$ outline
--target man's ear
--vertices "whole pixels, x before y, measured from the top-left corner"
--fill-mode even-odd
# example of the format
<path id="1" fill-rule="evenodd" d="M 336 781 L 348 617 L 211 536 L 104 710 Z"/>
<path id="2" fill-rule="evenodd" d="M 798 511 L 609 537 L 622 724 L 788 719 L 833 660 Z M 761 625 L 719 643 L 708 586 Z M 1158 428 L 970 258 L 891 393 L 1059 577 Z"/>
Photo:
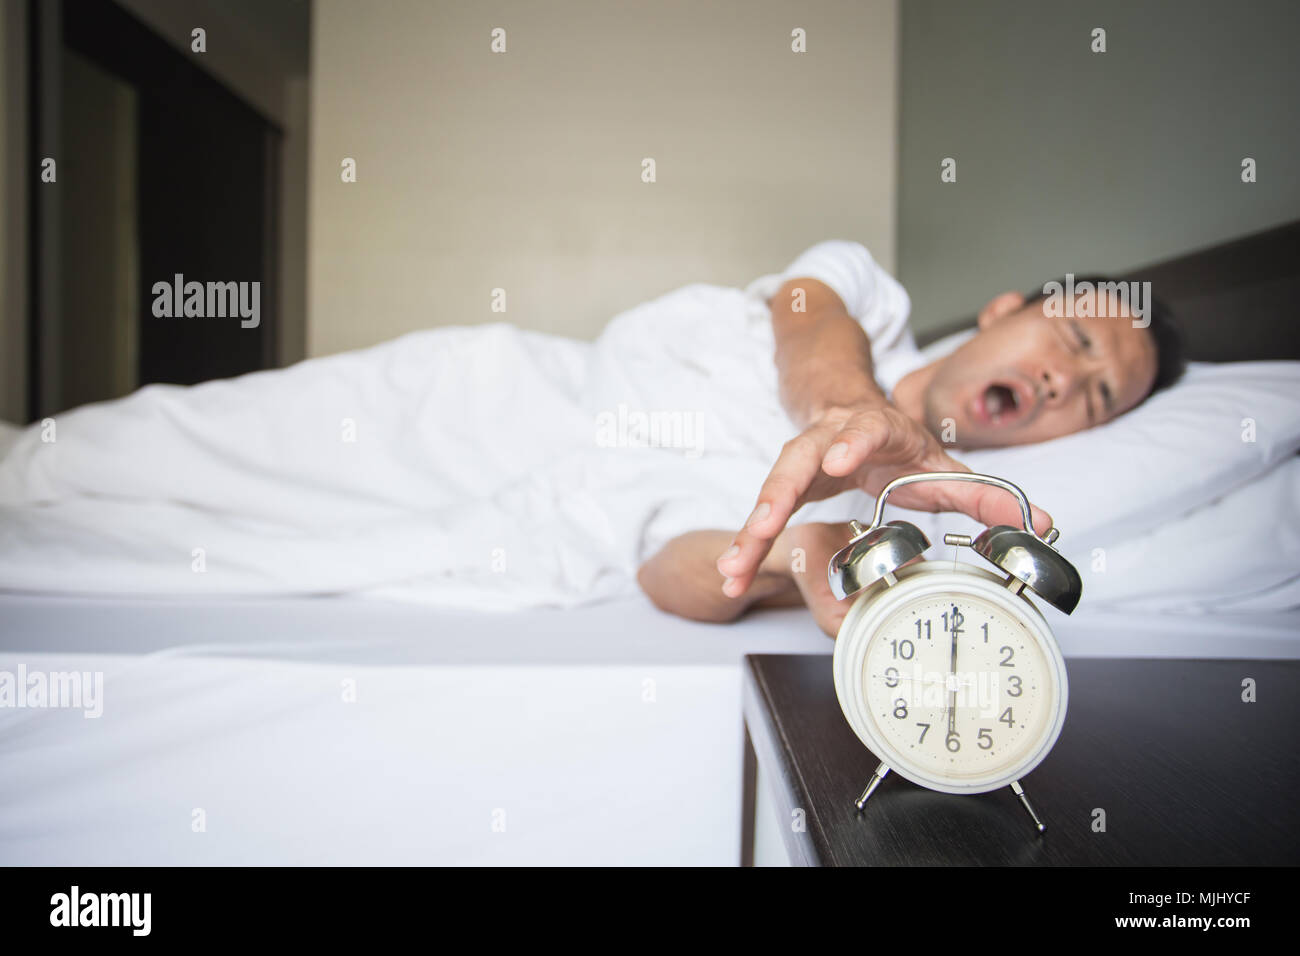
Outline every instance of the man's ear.
<path id="1" fill-rule="evenodd" d="M 1022 308 L 1026 301 L 1024 295 L 1016 291 L 1007 291 L 997 295 L 986 304 L 978 315 L 978 326 L 982 331 L 998 320 Z"/>

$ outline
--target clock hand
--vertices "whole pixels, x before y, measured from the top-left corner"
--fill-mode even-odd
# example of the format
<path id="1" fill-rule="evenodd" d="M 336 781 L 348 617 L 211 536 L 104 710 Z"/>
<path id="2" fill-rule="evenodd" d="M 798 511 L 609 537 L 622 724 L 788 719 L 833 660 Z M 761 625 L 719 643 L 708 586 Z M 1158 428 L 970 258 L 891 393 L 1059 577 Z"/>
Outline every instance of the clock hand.
<path id="1" fill-rule="evenodd" d="M 951 619 L 951 634 L 952 638 L 950 664 L 950 677 L 955 686 L 957 677 L 958 636 L 960 632 L 960 625 L 964 619 L 955 603 L 952 608 Z M 948 712 L 948 731 L 950 738 L 955 732 L 956 689 L 954 685 L 949 691 Z"/>

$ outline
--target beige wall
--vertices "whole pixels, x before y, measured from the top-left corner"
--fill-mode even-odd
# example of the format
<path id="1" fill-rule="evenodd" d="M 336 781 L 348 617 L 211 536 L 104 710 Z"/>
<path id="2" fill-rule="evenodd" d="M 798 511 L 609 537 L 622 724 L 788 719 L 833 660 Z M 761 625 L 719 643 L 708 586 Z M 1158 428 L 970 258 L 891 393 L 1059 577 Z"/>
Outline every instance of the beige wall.
<path id="1" fill-rule="evenodd" d="M 581 337 L 594 336 L 608 318 L 635 303 L 690 281 L 742 284 L 761 272 L 777 270 L 813 241 L 834 237 L 860 239 L 890 268 L 894 260 L 897 1 L 616 2 L 583 0 L 464 3 L 397 0 L 367 6 L 348 0 L 318 0 L 313 11 L 308 272 L 308 352 L 318 355 L 374 343 L 417 328 L 507 320 L 522 326 Z M 341 183 L 340 162 L 347 156 L 357 160 L 358 182 Z M 508 293 L 506 315 L 491 312 L 491 292 L 499 286 Z M 507 53 L 490 52 L 491 30 L 506 29 Z M 805 29 L 808 53 L 791 53 L 791 30 Z M 657 163 L 657 183 L 640 181 L 645 156 Z"/>

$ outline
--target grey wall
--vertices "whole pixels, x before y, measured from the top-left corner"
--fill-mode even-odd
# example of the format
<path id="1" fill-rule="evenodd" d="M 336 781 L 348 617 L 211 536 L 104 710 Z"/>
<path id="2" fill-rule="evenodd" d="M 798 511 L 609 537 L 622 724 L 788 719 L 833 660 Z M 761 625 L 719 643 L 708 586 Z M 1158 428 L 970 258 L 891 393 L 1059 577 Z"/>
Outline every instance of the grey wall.
<path id="1" fill-rule="evenodd" d="M 1092 3 L 936 0 L 908 0 L 901 5 L 899 275 L 913 297 L 915 326 L 922 331 L 974 312 L 990 295 L 1007 288 L 1030 289 L 1067 272 L 1114 271 L 1162 259 L 1300 217 L 1300 58 L 1296 52 L 1300 5 L 1293 1 L 1101 0 Z M 940 182 L 940 163 L 946 156 L 957 160 L 957 182 Z M 1255 158 L 1258 182 L 1241 182 L 1242 157 Z M 1106 29 L 1106 53 L 1090 52 L 1092 28 Z"/>

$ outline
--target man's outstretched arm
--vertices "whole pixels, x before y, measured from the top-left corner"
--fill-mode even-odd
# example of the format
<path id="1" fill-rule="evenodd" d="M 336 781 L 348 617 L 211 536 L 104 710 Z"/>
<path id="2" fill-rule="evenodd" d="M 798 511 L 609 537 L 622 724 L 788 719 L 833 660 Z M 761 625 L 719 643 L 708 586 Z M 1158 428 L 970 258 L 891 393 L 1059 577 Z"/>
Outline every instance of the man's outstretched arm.
<path id="1" fill-rule="evenodd" d="M 636 578 L 642 589 L 661 610 L 691 619 L 718 623 L 732 621 L 757 604 L 798 604 L 798 593 L 789 575 L 775 563 L 775 548 L 758 572 L 746 594 L 733 598 L 723 593 L 719 586 L 723 580 L 715 564 L 719 551 L 727 546 L 734 535 L 724 530 L 700 530 L 683 534 L 669 541 L 663 548 L 640 567 Z"/>
<path id="2" fill-rule="evenodd" d="M 895 408 L 874 381 L 870 341 L 832 288 L 810 277 L 788 280 L 770 300 L 782 403 L 802 432 L 786 443 L 761 489 L 749 521 L 717 559 L 717 568 L 724 577 L 723 594 L 738 598 L 750 588 L 776 538 L 800 506 L 858 487 L 875 496 L 893 478 L 909 473 L 970 470 L 950 456 L 923 424 Z M 1014 523 L 1019 513 L 1014 500 L 990 486 L 955 482 L 919 484 L 901 489 L 891 500 L 902 506 L 921 510 L 963 512 L 986 524 Z M 1034 525 L 1041 533 L 1050 526 L 1050 516 L 1035 507 Z M 802 313 L 793 309 L 801 290 L 808 309 Z"/>
<path id="3" fill-rule="evenodd" d="M 805 428 L 817 421 L 830 409 L 888 405 L 887 399 L 874 380 L 871 344 L 860 324 L 850 315 L 837 293 L 818 279 L 804 278 L 787 281 L 769 302 L 776 345 L 775 360 L 778 372 L 782 404 L 796 425 Z M 804 311 L 795 311 L 796 302 L 804 307 Z"/>
<path id="4" fill-rule="evenodd" d="M 831 556 L 852 536 L 846 524 L 810 523 L 790 526 L 779 535 L 747 593 L 735 599 L 724 594 L 718 586 L 721 578 L 714 564 L 718 550 L 734 537 L 730 532 L 719 530 L 693 531 L 673 539 L 641 567 L 637 578 L 643 590 L 660 609 L 687 618 L 712 622 L 732 622 L 753 607 L 808 604 L 818 625 L 830 636 L 835 636 L 851 602 L 837 600 L 830 590 L 826 569 Z"/>

